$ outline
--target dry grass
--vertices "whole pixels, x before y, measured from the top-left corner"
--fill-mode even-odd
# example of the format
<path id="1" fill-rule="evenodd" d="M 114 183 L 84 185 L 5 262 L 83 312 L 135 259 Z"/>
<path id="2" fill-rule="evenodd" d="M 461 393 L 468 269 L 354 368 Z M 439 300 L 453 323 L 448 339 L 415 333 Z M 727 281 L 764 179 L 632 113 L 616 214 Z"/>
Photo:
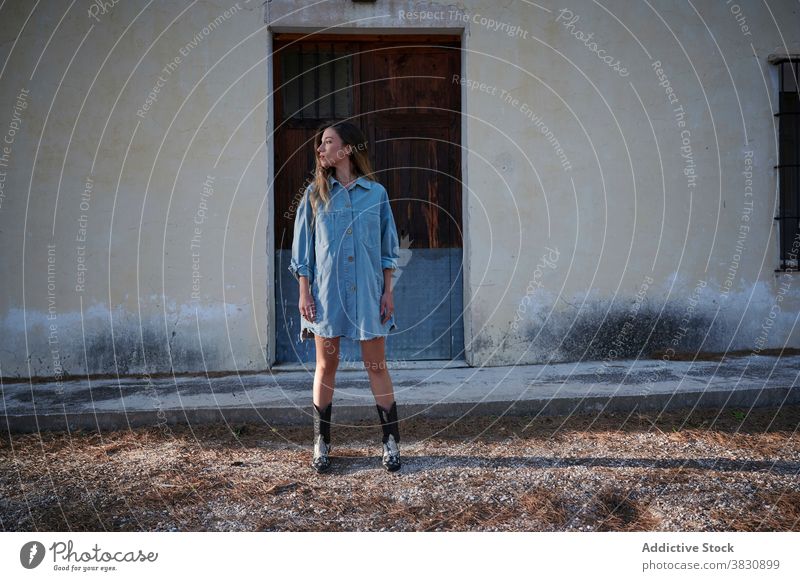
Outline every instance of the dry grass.
<path id="1" fill-rule="evenodd" d="M 597 516 L 597 524 L 594 528 L 599 531 L 628 531 L 655 530 L 660 520 L 650 512 L 646 504 L 631 498 L 629 495 L 613 486 L 608 485 L 601 490 L 592 498 L 593 511 Z"/>
<path id="2" fill-rule="evenodd" d="M 380 465 L 380 430 L 375 422 L 333 427 L 332 472 L 319 476 L 311 470 L 311 428 L 272 428 L 265 426 L 189 426 L 113 432 L 49 433 L 7 436 L 0 444 L 0 527 L 6 531 L 267 530 L 275 531 L 354 530 L 452 531 L 461 530 L 558 531 L 573 530 L 616 531 L 670 530 L 703 531 L 800 531 L 800 443 L 796 433 L 800 420 L 800 406 L 782 408 L 734 411 L 655 414 L 610 414 L 551 418 L 478 417 L 452 424 L 445 420 L 404 419 L 400 407 L 403 468 L 399 473 L 385 473 Z"/>
<path id="3" fill-rule="evenodd" d="M 792 490 L 768 491 L 758 492 L 755 498 L 749 500 L 742 511 L 729 509 L 715 511 L 714 516 L 721 521 L 727 523 L 730 531 L 797 531 L 800 521 L 800 491 L 799 486 Z M 749 513 L 751 517 L 743 520 L 742 515 Z"/>
<path id="4" fill-rule="evenodd" d="M 539 486 L 537 486 L 534 490 L 525 492 L 520 495 L 519 504 L 521 509 L 527 517 L 534 520 L 548 523 L 556 529 L 562 529 L 568 522 L 570 513 L 568 505 L 563 500 L 560 494 L 556 491 Z"/>

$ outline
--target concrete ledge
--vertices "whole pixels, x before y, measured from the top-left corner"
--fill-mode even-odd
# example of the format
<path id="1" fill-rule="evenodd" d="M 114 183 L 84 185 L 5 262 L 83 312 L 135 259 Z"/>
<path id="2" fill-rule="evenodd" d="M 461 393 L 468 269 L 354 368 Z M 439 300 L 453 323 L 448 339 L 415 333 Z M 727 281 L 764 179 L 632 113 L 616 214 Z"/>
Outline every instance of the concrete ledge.
<path id="1" fill-rule="evenodd" d="M 463 367 L 411 368 L 390 371 L 401 419 L 414 416 L 458 419 L 466 415 L 558 415 L 667 410 L 675 409 L 777 406 L 800 403 L 800 388 L 797 384 L 800 356 L 758 356 L 711 361 L 637 360 L 481 368 Z M 25 383 L 1 384 L 3 406 L 0 410 L 0 423 L 5 417 L 5 429 L 14 432 L 65 430 L 115 430 L 133 427 L 226 422 L 230 424 L 257 423 L 268 425 L 311 425 L 313 367 L 300 370 L 275 373 L 213 377 L 174 377 L 154 379 L 127 377 L 55 383 Z M 377 421 L 366 369 L 338 372 L 335 387 L 333 418 L 338 422 Z"/>
<path id="2" fill-rule="evenodd" d="M 724 409 L 728 408 L 775 407 L 800 403 L 800 389 L 777 388 L 688 392 L 668 394 L 565 397 L 500 401 L 432 403 L 401 403 L 400 420 L 407 419 L 413 416 L 457 419 L 464 416 L 476 415 L 555 416 L 609 412 L 660 411 L 697 408 Z M 88 412 L 30 415 L 9 415 L 5 417 L 6 429 L 13 433 L 87 430 L 111 431 L 138 427 L 188 425 L 223 423 L 234 425 L 249 423 L 274 425 L 311 426 L 310 408 L 292 407 L 219 407 L 176 410 L 139 410 L 127 412 Z M 353 423 L 367 419 L 375 419 L 375 405 L 338 405 L 334 398 L 333 420 L 338 423 Z"/>

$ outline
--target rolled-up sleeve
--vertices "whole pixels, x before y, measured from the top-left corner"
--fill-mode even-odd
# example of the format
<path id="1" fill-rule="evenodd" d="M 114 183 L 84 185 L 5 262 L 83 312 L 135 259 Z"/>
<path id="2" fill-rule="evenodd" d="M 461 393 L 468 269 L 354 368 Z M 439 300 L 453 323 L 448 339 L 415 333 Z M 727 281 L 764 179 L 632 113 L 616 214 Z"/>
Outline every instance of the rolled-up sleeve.
<path id="1" fill-rule="evenodd" d="M 381 263 L 382 269 L 388 268 L 393 270 L 397 269 L 399 256 L 399 240 L 396 227 L 387 192 L 384 188 L 382 204 L 380 205 L 381 211 Z"/>
<path id="2" fill-rule="evenodd" d="M 307 188 L 298 206 L 295 220 L 291 259 L 289 269 L 298 281 L 302 275 L 309 279 L 309 283 L 313 283 L 315 263 L 314 214 L 309 198 L 309 188 Z"/>

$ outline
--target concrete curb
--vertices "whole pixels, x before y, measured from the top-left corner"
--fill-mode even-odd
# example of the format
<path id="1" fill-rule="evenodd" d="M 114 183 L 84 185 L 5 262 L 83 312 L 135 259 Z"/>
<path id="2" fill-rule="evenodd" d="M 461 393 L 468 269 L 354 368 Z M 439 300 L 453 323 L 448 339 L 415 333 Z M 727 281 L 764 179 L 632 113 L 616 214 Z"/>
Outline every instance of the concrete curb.
<path id="1" fill-rule="evenodd" d="M 800 389 L 784 387 L 770 387 L 757 389 L 713 390 L 673 393 L 657 393 L 645 395 L 601 395 L 578 397 L 533 398 L 505 401 L 421 403 L 399 403 L 401 421 L 414 416 L 430 418 L 446 418 L 457 420 L 464 416 L 558 416 L 607 412 L 661 411 L 697 408 L 725 409 L 729 408 L 776 407 L 800 403 Z M 294 406 L 270 407 L 228 407 L 155 410 L 80 412 L 32 414 L 7 414 L 5 418 L 6 430 L 15 433 L 29 433 L 41 431 L 59 431 L 94 430 L 107 431 L 143 427 L 228 423 L 233 426 L 248 423 L 268 425 L 311 426 L 310 409 Z M 333 419 L 339 423 L 357 422 L 375 416 L 375 405 L 334 404 Z"/>

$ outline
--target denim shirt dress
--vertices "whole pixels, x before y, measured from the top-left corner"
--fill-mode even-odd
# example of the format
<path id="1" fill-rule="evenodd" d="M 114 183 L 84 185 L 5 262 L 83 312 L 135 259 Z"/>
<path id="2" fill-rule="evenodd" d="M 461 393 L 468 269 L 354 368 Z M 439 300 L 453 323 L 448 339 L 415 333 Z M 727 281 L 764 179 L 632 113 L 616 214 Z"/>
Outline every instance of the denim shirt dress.
<path id="1" fill-rule="evenodd" d="M 315 216 L 308 196 L 313 184 L 307 187 L 299 204 L 295 220 L 291 259 L 289 269 L 298 281 L 300 276 L 308 277 L 316 313 L 313 324 L 300 315 L 300 342 L 316 335 L 327 338 L 342 336 L 361 341 L 388 335 L 389 331 L 397 328 L 394 312 L 384 325 L 381 321 L 380 302 L 384 289 L 384 268 L 396 269 L 399 256 L 399 240 L 386 189 L 379 183 L 360 176 L 349 190 L 332 175 L 329 180 L 331 198 L 326 208 L 321 203 Z"/>

